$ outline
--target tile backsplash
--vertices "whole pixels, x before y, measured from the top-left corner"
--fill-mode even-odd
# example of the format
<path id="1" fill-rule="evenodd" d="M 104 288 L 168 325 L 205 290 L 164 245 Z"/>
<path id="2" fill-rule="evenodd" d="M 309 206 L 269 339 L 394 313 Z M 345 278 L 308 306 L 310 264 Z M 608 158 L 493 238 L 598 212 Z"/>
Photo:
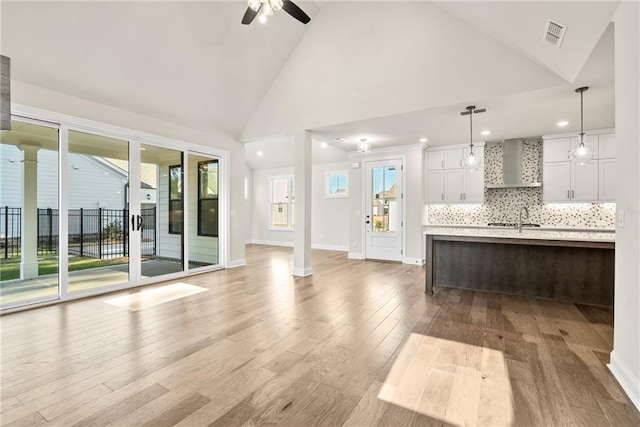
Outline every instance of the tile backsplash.
<path id="1" fill-rule="evenodd" d="M 531 188 L 485 189 L 485 203 L 481 205 L 449 204 L 425 205 L 423 216 L 423 224 L 485 225 L 491 222 L 503 222 L 512 223 L 517 222 L 520 208 L 525 205 L 529 211 L 529 218 L 526 222 L 549 226 L 585 228 L 615 228 L 615 219 L 616 207 L 615 203 L 582 203 L 546 204 L 542 202 L 542 188 Z M 523 178 L 528 181 L 541 181 L 542 161 L 542 141 L 530 140 L 523 145 L 524 153 Z M 502 171 L 502 142 L 485 144 L 485 182 L 491 184 L 501 183 Z"/>

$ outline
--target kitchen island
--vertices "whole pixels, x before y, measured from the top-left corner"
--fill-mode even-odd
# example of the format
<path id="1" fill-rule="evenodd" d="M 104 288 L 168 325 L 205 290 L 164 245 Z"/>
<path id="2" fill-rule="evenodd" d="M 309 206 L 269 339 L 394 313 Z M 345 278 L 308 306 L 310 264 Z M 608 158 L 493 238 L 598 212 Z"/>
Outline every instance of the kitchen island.
<path id="1" fill-rule="evenodd" d="M 517 229 L 508 228 L 429 227 L 423 232 L 426 236 L 426 293 L 433 293 L 433 286 L 439 286 L 495 292 L 517 295 L 533 296 L 593 305 L 612 306 L 613 300 L 615 235 L 611 232 L 564 231 L 532 229 L 524 229 L 520 234 Z"/>

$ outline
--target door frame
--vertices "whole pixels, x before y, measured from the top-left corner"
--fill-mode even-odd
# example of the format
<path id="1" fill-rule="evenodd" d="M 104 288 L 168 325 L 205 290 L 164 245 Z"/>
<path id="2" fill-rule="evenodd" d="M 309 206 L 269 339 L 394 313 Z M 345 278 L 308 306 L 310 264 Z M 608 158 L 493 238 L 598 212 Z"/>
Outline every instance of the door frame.
<path id="1" fill-rule="evenodd" d="M 65 114 L 24 105 L 12 103 L 12 119 L 46 126 L 59 128 L 59 145 L 58 149 L 59 163 L 59 213 L 58 222 L 59 238 L 58 252 L 64 256 L 59 255 L 58 274 L 59 285 L 57 298 L 33 301 L 29 300 L 16 306 L 2 307 L 2 314 L 117 291 L 184 277 L 194 274 L 228 268 L 230 249 L 230 224 L 229 220 L 230 192 L 230 151 L 174 139 Z M 69 180 L 68 173 L 68 131 L 76 131 L 128 141 L 130 162 L 129 179 L 130 183 L 140 178 L 140 165 L 132 166 L 131 151 L 138 151 L 134 157 L 140 159 L 140 144 L 154 145 L 158 147 L 182 151 L 186 158 L 189 153 L 198 153 L 218 158 L 220 163 L 219 189 L 219 253 L 218 264 L 191 272 L 187 269 L 188 259 L 188 247 L 185 242 L 183 249 L 183 256 L 185 267 L 182 272 L 144 279 L 140 277 L 140 244 L 136 236 L 135 240 L 130 239 L 129 281 L 108 285 L 97 288 L 79 291 L 69 294 L 68 289 L 68 262 L 67 258 L 68 248 L 68 205 L 67 196 Z M 140 209 L 140 188 L 133 192 L 130 185 L 130 205 Z M 133 253 L 131 243 L 136 241 L 138 265 L 133 266 Z M 137 176 L 133 175 L 137 169 Z"/>
<path id="2" fill-rule="evenodd" d="M 401 250 L 402 248 L 401 262 L 405 264 L 406 256 L 406 199 L 404 198 L 406 178 L 406 171 L 404 167 L 406 164 L 406 155 L 395 155 L 391 154 L 384 156 L 379 156 L 362 158 L 361 177 L 362 192 L 361 203 L 361 239 L 362 255 L 363 259 L 367 260 L 367 247 L 366 243 L 367 223 L 366 225 L 367 199 L 366 191 L 367 183 L 367 163 L 394 160 L 401 160 L 401 171 L 403 187 L 401 200 L 402 212 L 402 217 Z"/>

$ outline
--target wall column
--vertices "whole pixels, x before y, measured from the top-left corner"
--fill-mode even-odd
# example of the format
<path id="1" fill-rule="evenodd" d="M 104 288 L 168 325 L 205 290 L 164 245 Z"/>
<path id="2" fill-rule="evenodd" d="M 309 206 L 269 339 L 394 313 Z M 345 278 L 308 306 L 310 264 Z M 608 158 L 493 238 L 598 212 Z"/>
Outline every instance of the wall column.
<path id="1" fill-rule="evenodd" d="M 640 409 L 640 332 L 637 327 L 640 323 L 640 267 L 638 261 L 640 257 L 640 174 L 638 166 L 640 162 L 640 125 L 638 121 L 640 114 L 640 4 L 636 2 L 620 2 L 615 17 L 615 122 L 617 153 L 617 178 L 616 199 L 617 211 L 615 264 L 614 335 L 613 350 L 611 354 L 609 368 L 638 409 Z"/>
<path id="2" fill-rule="evenodd" d="M 21 252 L 20 275 L 22 280 L 30 279 L 38 277 L 37 243 L 38 234 L 37 198 L 37 185 L 38 179 L 37 162 L 37 158 L 39 147 L 28 145 L 21 145 L 19 148 L 23 151 L 24 155 L 23 166 L 23 196 L 21 214 Z"/>
<path id="3" fill-rule="evenodd" d="M 312 191 L 311 187 L 312 155 L 311 146 L 312 140 L 310 131 L 302 130 L 294 133 L 294 185 L 295 209 L 294 254 L 293 275 L 304 277 L 312 274 L 311 253 L 311 211 Z"/>

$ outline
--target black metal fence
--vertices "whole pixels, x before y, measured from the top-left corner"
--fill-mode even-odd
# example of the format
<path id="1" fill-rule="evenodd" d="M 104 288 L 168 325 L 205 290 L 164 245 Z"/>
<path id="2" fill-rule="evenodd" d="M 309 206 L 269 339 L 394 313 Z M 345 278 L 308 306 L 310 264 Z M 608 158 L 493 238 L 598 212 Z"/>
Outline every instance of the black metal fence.
<path id="1" fill-rule="evenodd" d="M 0 236 L 2 236 L 0 249 L 2 250 L 2 256 L 6 259 L 20 256 L 21 234 L 21 208 L 13 208 L 6 206 L 0 210 Z"/>
<path id="2" fill-rule="evenodd" d="M 129 255 L 129 209 L 116 210 L 100 208 L 96 209 L 69 209 L 68 216 L 69 253 L 81 256 L 103 259 L 125 257 Z M 20 256 L 21 236 L 21 208 L 3 207 L 0 212 L 0 255 L 6 259 Z M 58 209 L 38 209 L 38 218 L 37 222 L 38 232 L 38 255 L 57 254 L 59 237 L 58 222 Z M 154 256 L 156 252 L 156 208 L 141 209 L 142 222 L 141 233 L 141 250 L 143 256 Z"/>

